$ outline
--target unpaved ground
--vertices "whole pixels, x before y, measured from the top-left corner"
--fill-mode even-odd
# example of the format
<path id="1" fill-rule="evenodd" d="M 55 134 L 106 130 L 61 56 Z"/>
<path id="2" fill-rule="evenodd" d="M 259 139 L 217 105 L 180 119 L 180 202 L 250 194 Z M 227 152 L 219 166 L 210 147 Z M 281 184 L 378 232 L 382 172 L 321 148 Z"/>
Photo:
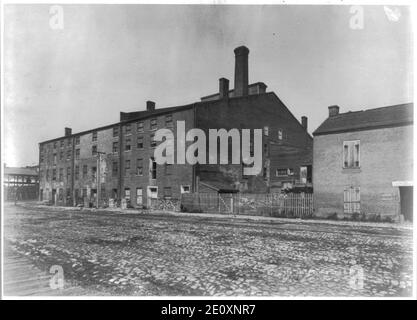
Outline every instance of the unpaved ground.
<path id="1" fill-rule="evenodd" d="M 26 256 L 39 268 L 48 271 L 52 265 L 62 266 L 67 281 L 91 291 L 117 295 L 201 295 L 270 296 L 411 296 L 412 272 L 412 229 L 395 226 L 324 223 L 278 219 L 274 222 L 234 219 L 223 219 L 201 216 L 176 216 L 164 214 L 121 214 L 102 211 L 93 212 L 55 208 L 5 205 L 5 245 L 12 250 Z"/>

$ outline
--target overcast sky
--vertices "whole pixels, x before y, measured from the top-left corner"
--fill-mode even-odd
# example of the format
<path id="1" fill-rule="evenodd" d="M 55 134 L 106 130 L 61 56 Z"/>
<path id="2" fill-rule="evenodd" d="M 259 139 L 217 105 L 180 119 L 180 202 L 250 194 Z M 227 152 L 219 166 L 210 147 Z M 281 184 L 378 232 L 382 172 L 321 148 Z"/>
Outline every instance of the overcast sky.
<path id="1" fill-rule="evenodd" d="M 38 164 L 38 142 L 62 136 L 66 126 L 71 127 L 74 133 L 117 122 L 121 111 L 144 110 L 146 100 L 155 100 L 157 108 L 191 103 L 206 95 L 217 92 L 219 77 L 229 78 L 233 87 L 234 57 L 233 48 L 245 44 L 249 49 L 249 83 L 260 81 L 267 83 L 268 91 L 274 91 L 299 120 L 305 114 L 309 120 L 309 132 L 314 131 L 327 116 L 329 105 L 338 104 L 343 112 L 412 102 L 412 39 L 409 9 L 399 6 L 394 19 L 389 20 L 383 6 L 364 7 L 364 29 L 354 30 L 349 27 L 351 17 L 350 6 L 205 6 L 129 5 L 63 5 L 64 29 L 54 30 L 49 25 L 49 5 L 7 5 L 4 13 L 5 139 L 4 160 L 10 166 Z"/>

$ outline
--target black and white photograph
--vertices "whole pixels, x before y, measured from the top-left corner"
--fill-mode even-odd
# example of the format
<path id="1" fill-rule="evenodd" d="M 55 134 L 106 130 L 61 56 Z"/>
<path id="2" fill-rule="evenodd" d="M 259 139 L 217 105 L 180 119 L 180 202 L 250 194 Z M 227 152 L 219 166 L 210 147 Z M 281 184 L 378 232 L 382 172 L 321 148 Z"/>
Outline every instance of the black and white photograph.
<path id="1" fill-rule="evenodd" d="M 204 310 L 167 304 L 158 313 L 193 318 L 199 313 L 245 315 L 255 314 L 255 305 L 239 303 L 239 299 L 416 299 L 413 209 L 414 186 L 414 54 L 413 7 L 410 2 L 394 4 L 335 1 L 312 4 L 281 1 L 263 3 L 230 1 L 175 3 L 161 2 L 87 3 L 2 2 L 2 44 L 1 182 L 2 300 L 41 299 L 218 299 L 217 305 Z M 221 299 L 237 299 L 233 305 L 221 305 Z"/>

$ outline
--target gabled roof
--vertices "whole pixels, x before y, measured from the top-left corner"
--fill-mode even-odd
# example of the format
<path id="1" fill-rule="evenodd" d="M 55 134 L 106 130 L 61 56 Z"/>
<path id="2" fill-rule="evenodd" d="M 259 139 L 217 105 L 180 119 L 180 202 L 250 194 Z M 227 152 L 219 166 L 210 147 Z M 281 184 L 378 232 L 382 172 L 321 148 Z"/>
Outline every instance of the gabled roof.
<path id="1" fill-rule="evenodd" d="M 408 104 L 403 104 L 359 111 L 343 113 L 327 118 L 313 133 L 314 136 L 328 134 L 375 129 L 380 128 L 395 127 L 413 124 L 413 103 L 406 103 Z"/>

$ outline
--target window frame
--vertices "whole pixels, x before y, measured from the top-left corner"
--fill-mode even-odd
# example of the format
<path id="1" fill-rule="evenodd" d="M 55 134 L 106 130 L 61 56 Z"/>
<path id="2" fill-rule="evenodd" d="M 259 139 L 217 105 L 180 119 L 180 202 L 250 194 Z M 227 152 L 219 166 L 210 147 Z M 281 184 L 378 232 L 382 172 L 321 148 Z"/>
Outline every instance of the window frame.
<path id="1" fill-rule="evenodd" d="M 342 168 L 345 169 L 360 169 L 361 167 L 361 161 L 360 154 L 361 152 L 360 139 L 356 139 L 354 140 L 344 140 L 342 146 Z M 349 167 L 349 160 L 348 158 L 347 164 L 347 166 L 345 166 L 345 146 L 347 146 L 348 157 L 349 157 L 349 144 L 353 145 L 353 162 L 352 160 L 353 165 Z M 358 148 L 357 161 L 356 161 L 355 160 L 356 146 L 358 146 Z M 356 162 L 359 164 L 356 166 Z"/>

